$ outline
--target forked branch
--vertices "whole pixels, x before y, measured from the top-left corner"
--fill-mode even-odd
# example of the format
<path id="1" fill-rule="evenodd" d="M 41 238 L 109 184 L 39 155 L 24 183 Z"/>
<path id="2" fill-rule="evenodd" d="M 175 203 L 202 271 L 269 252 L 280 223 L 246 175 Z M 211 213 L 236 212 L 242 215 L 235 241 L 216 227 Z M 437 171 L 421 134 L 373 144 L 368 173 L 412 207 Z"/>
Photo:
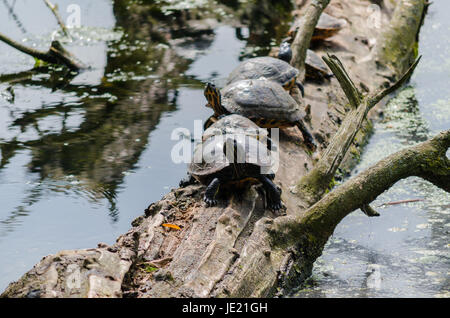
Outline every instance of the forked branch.
<path id="1" fill-rule="evenodd" d="M 59 41 L 53 41 L 48 51 L 44 52 L 27 47 L 13 40 L 0 32 L 0 41 L 1 41 L 22 52 L 33 57 L 48 63 L 62 65 L 66 66 L 72 70 L 76 71 L 87 68 L 84 64 L 78 61 L 70 52 L 65 49 Z"/>
<path id="2" fill-rule="evenodd" d="M 324 60 L 333 72 L 338 80 L 344 92 L 353 108 L 346 116 L 341 126 L 331 141 L 329 146 L 323 154 L 322 157 L 313 169 L 308 174 L 301 178 L 294 191 L 306 203 L 306 207 L 311 205 L 318 201 L 323 195 L 327 189 L 344 157 L 347 152 L 369 111 L 384 97 L 393 92 L 408 80 L 420 60 L 420 57 L 415 61 L 399 81 L 388 88 L 369 96 L 363 97 L 353 83 L 340 60 L 334 55 L 328 55 Z"/>
<path id="3" fill-rule="evenodd" d="M 325 196 L 301 215 L 293 217 L 289 217 L 285 220 L 276 220 L 277 227 L 281 230 L 284 224 L 289 224 L 289 229 L 312 235 L 317 238 L 327 240 L 341 220 L 348 214 L 361 207 L 365 208 L 381 194 L 400 180 L 412 176 L 416 176 L 425 179 L 444 190 L 450 193 L 450 160 L 445 156 L 450 146 L 450 129 L 427 141 L 394 153 L 343 184 Z M 298 225 L 297 230 L 292 224 L 294 219 L 294 223 Z M 369 214 L 375 211 L 369 210 Z M 286 235 L 285 228 L 283 231 Z"/>

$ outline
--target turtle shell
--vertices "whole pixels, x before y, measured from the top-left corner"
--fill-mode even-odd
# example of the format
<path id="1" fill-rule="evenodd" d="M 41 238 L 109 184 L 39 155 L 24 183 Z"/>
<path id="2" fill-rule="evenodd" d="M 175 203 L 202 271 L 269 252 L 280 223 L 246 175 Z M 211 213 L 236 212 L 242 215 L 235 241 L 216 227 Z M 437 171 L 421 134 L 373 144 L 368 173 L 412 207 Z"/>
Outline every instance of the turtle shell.
<path id="1" fill-rule="evenodd" d="M 268 133 L 266 129 L 261 128 L 252 121 L 247 118 L 240 115 L 235 114 L 231 114 L 222 118 L 205 130 L 202 136 L 202 140 L 204 141 L 214 135 L 225 134 L 235 134 L 239 130 L 245 130 L 245 135 L 251 136 L 259 140 L 263 140 L 264 138 L 268 138 Z"/>
<path id="2" fill-rule="evenodd" d="M 344 27 L 347 23 L 345 20 L 336 18 L 323 12 L 320 16 L 312 37 L 312 41 L 313 40 L 325 39 L 332 36 Z M 289 37 L 294 38 L 299 28 L 303 23 L 302 18 L 296 20 L 288 32 Z"/>
<path id="3" fill-rule="evenodd" d="M 323 12 L 320 16 L 317 25 L 316 24 L 316 29 L 325 30 L 339 30 L 343 28 L 346 24 L 346 20 L 336 18 Z"/>
<path id="4" fill-rule="evenodd" d="M 259 123 L 259 120 L 278 121 L 278 123 L 272 126 L 263 123 L 258 124 L 262 127 L 281 127 L 280 123 L 295 123 L 303 118 L 305 114 L 300 106 L 289 94 L 284 88 L 275 82 L 263 79 L 254 80 L 243 80 L 234 82 L 222 89 L 221 93 L 222 97 L 222 105 L 227 111 L 233 114 L 239 114 Z"/>
<path id="5" fill-rule="evenodd" d="M 269 173 L 274 162 L 271 152 L 268 150 L 267 145 L 257 138 L 253 129 L 262 130 L 248 119 L 238 115 L 231 115 L 223 118 L 211 126 L 204 134 L 203 142 L 197 145 L 194 151 L 193 159 L 188 169 L 189 173 L 201 181 L 205 179 L 205 177 L 220 173 L 231 165 L 223 151 L 224 144 L 227 138 L 235 139 L 240 146 L 244 149 L 243 164 L 249 175 L 260 173 Z M 216 134 L 210 132 L 214 130 L 221 132 Z M 248 133 L 249 128 L 253 128 L 250 133 Z M 227 126 L 230 122 L 232 126 Z M 258 167 L 261 169 L 254 169 Z"/>
<path id="6" fill-rule="evenodd" d="M 326 77 L 329 73 L 328 68 L 324 61 L 313 51 L 309 49 L 308 48 L 305 61 L 306 71 L 306 75 L 310 77 L 318 77 L 315 75 L 317 72 Z"/>
<path id="7" fill-rule="evenodd" d="M 291 82 L 297 78 L 299 71 L 288 63 L 282 60 L 267 56 L 265 57 L 258 57 L 249 59 L 241 63 L 237 68 L 232 71 L 227 80 L 226 86 L 234 82 L 246 79 L 258 79 L 263 78 L 274 81 L 283 86 Z"/>

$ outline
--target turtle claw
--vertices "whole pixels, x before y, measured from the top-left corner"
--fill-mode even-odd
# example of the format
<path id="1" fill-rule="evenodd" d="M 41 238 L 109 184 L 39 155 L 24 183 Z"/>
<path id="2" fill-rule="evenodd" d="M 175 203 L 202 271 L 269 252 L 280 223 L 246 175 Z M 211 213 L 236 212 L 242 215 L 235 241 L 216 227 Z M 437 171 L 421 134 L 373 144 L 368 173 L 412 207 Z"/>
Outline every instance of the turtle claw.
<path id="1" fill-rule="evenodd" d="M 277 201 L 277 202 L 270 203 L 268 206 L 268 208 L 272 211 L 277 214 L 279 214 L 280 210 L 284 209 L 284 206 L 282 202 L 281 201 Z"/>
<path id="2" fill-rule="evenodd" d="M 195 177 L 194 179 L 191 175 L 189 175 L 179 181 L 179 187 L 184 188 L 190 185 L 192 185 L 196 183 Z"/>
<path id="3" fill-rule="evenodd" d="M 207 207 L 209 207 L 216 206 L 218 202 L 217 201 L 217 200 L 209 198 L 205 196 L 204 199 L 205 204 L 206 202 Z"/>
<path id="4" fill-rule="evenodd" d="M 305 144 L 309 150 L 313 151 L 313 152 L 317 150 L 317 146 L 315 142 L 312 140 L 310 141 L 305 141 Z"/>

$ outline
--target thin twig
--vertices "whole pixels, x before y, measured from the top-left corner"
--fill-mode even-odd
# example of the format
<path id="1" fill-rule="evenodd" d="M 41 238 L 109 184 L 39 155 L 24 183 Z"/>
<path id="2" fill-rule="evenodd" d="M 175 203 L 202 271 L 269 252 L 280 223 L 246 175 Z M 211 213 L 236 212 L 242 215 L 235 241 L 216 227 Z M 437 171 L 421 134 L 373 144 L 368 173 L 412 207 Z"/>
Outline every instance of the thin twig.
<path id="1" fill-rule="evenodd" d="M 69 36 L 69 34 L 65 25 L 61 17 L 58 12 L 58 6 L 53 4 L 48 0 L 44 0 L 44 1 L 47 6 L 52 12 L 56 18 L 59 25 L 66 36 Z"/>
<path id="2" fill-rule="evenodd" d="M 384 203 L 378 206 L 378 207 L 389 206 L 402 204 L 406 203 L 410 203 L 415 202 L 424 201 L 424 199 L 410 199 L 406 200 L 396 201 Z"/>

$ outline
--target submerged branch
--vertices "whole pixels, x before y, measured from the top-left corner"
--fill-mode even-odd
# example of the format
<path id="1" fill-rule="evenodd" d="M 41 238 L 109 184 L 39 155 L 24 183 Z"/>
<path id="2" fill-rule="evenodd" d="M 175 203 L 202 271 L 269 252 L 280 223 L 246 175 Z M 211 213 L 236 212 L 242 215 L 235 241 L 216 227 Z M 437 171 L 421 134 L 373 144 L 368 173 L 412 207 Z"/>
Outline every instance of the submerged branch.
<path id="1" fill-rule="evenodd" d="M 76 71 L 87 68 L 87 67 L 76 59 L 70 52 L 65 49 L 59 41 L 53 41 L 48 51 L 44 52 L 34 49 L 25 46 L 13 40 L 0 32 L 0 41 L 1 41 L 22 52 L 33 57 L 48 63 L 62 65 L 66 66 L 72 70 Z"/>

